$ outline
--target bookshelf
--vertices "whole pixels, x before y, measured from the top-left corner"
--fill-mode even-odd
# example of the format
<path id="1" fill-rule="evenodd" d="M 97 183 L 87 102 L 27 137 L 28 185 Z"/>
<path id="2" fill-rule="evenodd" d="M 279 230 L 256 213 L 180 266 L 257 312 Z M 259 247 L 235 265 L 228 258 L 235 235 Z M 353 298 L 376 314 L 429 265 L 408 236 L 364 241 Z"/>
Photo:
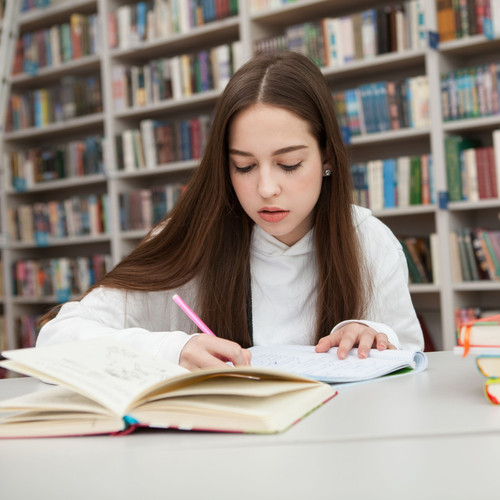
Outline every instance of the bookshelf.
<path id="1" fill-rule="evenodd" d="M 120 31 L 119 23 L 137 9 L 138 1 L 114 0 L 63 0 L 19 14 L 20 36 L 46 30 L 48 39 L 55 26 L 71 25 L 72 14 L 78 13 L 88 29 L 86 50 L 51 65 L 29 65 L 10 78 L 11 93 L 39 96 L 41 90 L 65 84 L 55 95 L 71 94 L 67 86 L 98 81 L 98 104 L 92 109 L 69 110 L 61 119 L 43 121 L 8 131 L 3 138 L 4 153 L 19 153 L 19 160 L 5 159 L 2 164 L 1 210 L 2 235 L 4 339 L 13 347 L 23 340 L 17 325 L 25 323 L 59 301 L 74 297 L 88 282 L 88 268 L 97 275 L 130 252 L 147 231 L 123 216 L 142 200 L 146 207 L 145 220 L 154 220 L 153 202 L 164 208 L 175 189 L 187 182 L 198 161 L 195 144 L 203 140 L 203 128 L 228 75 L 220 68 L 234 70 L 251 55 L 258 41 L 277 39 L 294 26 L 327 18 L 353 17 L 366 10 L 404 5 L 408 11 L 416 7 L 416 2 L 373 0 L 354 0 L 348 3 L 319 0 L 227 2 L 223 16 L 189 28 L 189 16 L 179 16 L 179 22 L 159 23 L 160 15 L 132 14 L 131 19 L 142 19 L 138 25 L 157 31 L 152 39 L 142 36 L 143 29 Z M 445 138 L 456 133 L 480 140 L 484 146 L 492 146 L 492 132 L 500 126 L 500 115 L 445 121 L 441 100 L 441 74 L 475 65 L 500 62 L 500 40 L 480 34 L 470 35 L 436 44 L 428 43 L 439 30 L 437 1 L 420 0 L 420 13 L 426 24 L 416 31 L 413 43 L 395 50 L 321 68 L 335 93 L 340 93 L 385 81 L 400 81 L 420 77 L 425 77 L 427 120 L 414 125 L 346 136 L 353 165 L 422 154 L 432 158 L 432 199 L 423 203 L 374 208 L 374 212 L 400 237 L 433 238 L 433 282 L 410 284 L 412 298 L 438 349 L 451 349 L 455 344 L 455 308 L 473 306 L 494 309 L 500 297 L 500 282 L 491 280 L 453 282 L 450 235 L 456 228 L 485 226 L 497 230 L 500 199 L 446 202 L 447 184 Z M 203 66 L 226 57 L 226 63 L 211 69 L 212 79 L 192 82 L 189 88 L 176 79 L 184 64 Z M 80 221 L 78 231 L 73 224 L 60 234 L 53 228 L 58 211 Z M 13 220 L 21 221 L 25 213 L 33 234 L 23 238 L 14 237 Z M 64 165 L 92 165 L 92 170 L 77 174 L 61 173 L 60 157 L 66 158 Z M 151 140 L 155 145 L 175 142 L 177 155 L 160 157 L 159 151 L 151 151 Z M 28 285 L 22 281 L 34 273 L 43 281 L 53 280 L 52 286 Z M 27 174 L 13 168 L 15 162 L 29 169 Z M 135 85 L 133 96 L 127 95 L 126 87 Z M 17 282 L 12 274 L 15 267 L 20 267 Z M 73 280 L 62 275 L 70 269 Z M 144 84 L 146 94 L 137 94 Z"/>

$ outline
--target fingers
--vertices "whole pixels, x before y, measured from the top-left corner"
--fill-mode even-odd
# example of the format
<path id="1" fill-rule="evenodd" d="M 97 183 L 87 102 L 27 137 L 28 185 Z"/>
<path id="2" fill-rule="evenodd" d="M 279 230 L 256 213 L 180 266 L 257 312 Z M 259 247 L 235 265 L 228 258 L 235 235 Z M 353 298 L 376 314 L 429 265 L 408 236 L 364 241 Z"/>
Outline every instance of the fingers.
<path id="1" fill-rule="evenodd" d="M 354 322 L 348 324 L 329 335 L 321 339 L 315 347 L 316 352 L 326 352 L 332 347 L 338 346 L 337 355 L 339 359 L 345 359 L 352 348 L 358 346 L 358 358 L 366 358 L 369 354 L 369 350 L 376 347 L 378 350 L 393 349 L 397 349 L 389 341 L 387 335 L 383 333 L 377 332 L 373 329 L 363 324 Z"/>
<path id="2" fill-rule="evenodd" d="M 226 363 L 230 360 L 235 366 L 250 365 L 251 354 L 249 350 L 244 349 L 236 343 L 228 340 L 201 334 L 194 336 L 187 342 L 181 352 L 179 363 L 182 366 L 190 370 L 228 366 Z"/>
<path id="3" fill-rule="evenodd" d="M 340 329 L 320 339 L 315 348 L 315 352 L 327 352 L 330 348 L 338 346 L 340 341 L 342 337 L 342 329 Z"/>
<path id="4" fill-rule="evenodd" d="M 377 349 L 380 350 L 392 349 L 396 349 L 396 347 L 388 341 L 387 335 L 378 332 L 375 338 L 375 344 Z"/>

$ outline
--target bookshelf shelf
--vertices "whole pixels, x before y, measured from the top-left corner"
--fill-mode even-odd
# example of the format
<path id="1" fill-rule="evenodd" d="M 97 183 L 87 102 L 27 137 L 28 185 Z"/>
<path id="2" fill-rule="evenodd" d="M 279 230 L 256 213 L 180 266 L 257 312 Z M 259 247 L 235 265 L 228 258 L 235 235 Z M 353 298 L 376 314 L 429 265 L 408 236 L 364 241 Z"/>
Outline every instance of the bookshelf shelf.
<path id="1" fill-rule="evenodd" d="M 41 250 L 42 251 L 55 247 L 62 247 L 86 245 L 92 245 L 98 243 L 110 243 L 110 236 L 106 234 L 101 235 L 91 236 L 82 236 L 72 237 L 56 238 L 48 237 L 46 246 L 37 245 L 33 242 L 13 242 L 9 243 L 9 248 L 14 250 L 29 249 Z"/>
<path id="2" fill-rule="evenodd" d="M 140 229 L 138 230 L 133 230 L 123 231 L 120 233 L 122 238 L 126 240 L 136 240 L 141 239 L 147 234 L 148 230 L 144 229 Z"/>
<path id="3" fill-rule="evenodd" d="M 496 52 L 500 46 L 500 39 L 490 39 L 485 36 L 480 34 L 444 42 L 440 44 L 439 51 L 445 55 L 468 56 L 478 54 L 482 54 L 485 52 Z"/>
<path id="4" fill-rule="evenodd" d="M 337 80 L 346 77 L 363 77 L 369 75 L 380 75 L 380 71 L 394 69 L 400 70 L 409 67 L 413 67 L 420 66 L 424 69 L 426 50 L 406 50 L 404 51 L 377 55 L 376 57 L 368 59 L 356 60 L 345 64 L 339 67 L 328 67 L 322 68 L 325 77 Z"/>
<path id="5" fill-rule="evenodd" d="M 139 0 L 67 0 L 48 7 L 21 14 L 19 25 L 22 34 L 69 22 L 72 13 L 98 14 L 101 38 L 99 53 L 55 66 L 40 68 L 36 74 L 17 74 L 10 79 L 11 88 L 20 93 L 44 87 L 72 75 L 99 75 L 102 95 L 102 112 L 52 124 L 42 128 L 29 128 L 3 134 L 4 152 L 55 146 L 95 135 L 104 138 L 103 151 L 106 174 L 62 179 L 36 184 L 23 191 L 15 191 L 6 179 L 0 190 L 2 213 L 1 251 L 5 291 L 0 303 L 6 322 L 6 335 L 11 345 L 14 341 L 14 319 L 32 310 L 37 314 L 58 300 L 56 296 L 33 298 L 14 297 L 10 276 L 12 264 L 18 259 L 87 256 L 104 251 L 114 265 L 147 234 L 146 230 L 122 230 L 120 220 L 120 196 L 139 189 L 186 181 L 200 160 L 191 160 L 154 163 L 154 168 L 127 170 L 119 163 L 115 140 L 126 130 L 139 129 L 143 120 L 172 121 L 189 119 L 212 112 L 221 90 L 212 90 L 177 99 L 168 99 L 152 104 L 116 110 L 113 103 L 113 70 L 118 66 L 144 65 L 155 59 L 175 57 L 224 44 L 240 42 L 243 59 L 251 55 L 255 42 L 265 37 L 283 35 L 288 27 L 325 18 L 352 16 L 367 9 L 380 9 L 409 3 L 384 0 L 352 0 L 348 2 L 333 2 L 329 0 L 301 0 L 257 12 L 251 12 L 251 1 L 239 0 L 239 15 L 208 23 L 177 34 L 137 43 L 131 48 L 110 48 L 108 16 L 124 6 L 135 6 Z M 428 316 L 433 338 L 438 349 L 451 349 L 455 343 L 454 310 L 478 299 L 478 305 L 490 306 L 500 295 L 500 282 L 488 281 L 452 283 L 450 232 L 467 225 L 499 228 L 500 199 L 496 198 L 471 202 L 450 202 L 445 209 L 437 208 L 438 194 L 448 191 L 444 142 L 446 137 L 452 135 L 478 136 L 491 146 L 491 133 L 500 127 L 500 114 L 464 120 L 444 121 L 441 105 L 441 75 L 452 70 L 500 61 L 500 38 L 490 40 L 481 34 L 440 43 L 437 49 L 421 45 L 354 60 L 336 67 L 327 66 L 320 68 L 334 92 L 382 81 L 396 81 L 419 76 L 428 77 L 430 125 L 417 128 L 403 128 L 361 135 L 352 135 L 348 147 L 352 162 L 391 159 L 409 155 L 432 155 L 435 204 L 414 205 L 373 211 L 397 234 L 429 238 L 433 235 L 438 243 L 437 283 L 412 283 L 410 289 L 418 312 Z M 7 207 L 54 199 L 64 200 L 81 192 L 107 194 L 109 199 L 109 234 L 47 240 L 48 246 L 41 247 L 32 242 L 12 242 L 6 237 L 8 224 Z M 423 9 L 426 32 L 437 32 L 437 2 L 433 0 L 418 0 Z"/>
<path id="6" fill-rule="evenodd" d="M 410 284 L 409 286 L 411 294 L 438 294 L 441 292 L 441 288 L 439 285 L 433 284 Z"/>
<path id="7" fill-rule="evenodd" d="M 257 23 L 263 23 L 281 27 L 290 25 L 298 22 L 302 22 L 306 19 L 312 19 L 320 17 L 334 16 L 338 16 L 357 11 L 374 5 L 374 3 L 366 0 L 350 0 L 347 10 L 345 4 L 338 2 L 333 2 L 330 0 L 302 0 L 285 4 L 279 7 L 268 8 L 258 12 L 250 13 L 250 20 Z"/>
<path id="8" fill-rule="evenodd" d="M 457 212 L 461 211 L 484 210 L 494 208 L 500 209 L 500 200 L 495 198 L 496 199 L 489 199 L 481 200 L 473 202 L 469 201 L 450 202 L 448 206 L 448 210 Z"/>
<path id="9" fill-rule="evenodd" d="M 434 214 L 437 209 L 435 205 L 416 205 L 408 207 L 400 207 L 391 209 L 387 208 L 382 210 L 374 210 L 373 212 L 376 217 L 384 217 L 382 218 L 391 217 L 405 217 L 411 215 Z"/>
<path id="10" fill-rule="evenodd" d="M 467 131 L 472 130 L 491 129 L 496 128 L 500 125 L 500 115 L 492 115 L 494 116 L 489 116 L 474 118 L 451 121 L 445 122 L 443 125 L 443 130 L 446 132 L 451 133 Z"/>
<path id="11" fill-rule="evenodd" d="M 486 280 L 482 280 L 478 282 L 471 282 L 455 283 L 452 285 L 455 292 L 480 292 L 487 291 L 496 292 L 500 292 L 500 282 L 490 281 Z"/>
<path id="12" fill-rule="evenodd" d="M 190 172 L 198 165 L 198 160 L 185 160 L 187 161 L 174 162 L 166 164 L 160 165 L 152 169 L 145 169 L 134 171 L 116 171 L 113 175 L 118 179 L 126 179 L 147 178 L 160 176 L 165 178 L 165 175 Z"/>
<path id="13" fill-rule="evenodd" d="M 209 106 L 213 105 L 220 94 L 220 90 L 210 90 L 179 99 L 168 99 L 158 103 L 142 106 L 137 106 L 121 111 L 115 113 L 115 118 L 122 119 L 132 118 L 137 119 L 159 115 L 165 112 L 175 112 L 181 110 L 191 110 L 200 106 Z"/>
<path id="14" fill-rule="evenodd" d="M 427 137 L 431 134 L 431 129 L 427 127 L 420 128 L 407 128 L 382 132 L 361 135 L 351 137 L 351 146 L 360 146 L 369 145 L 377 143 L 392 143 L 409 139 Z"/>
<path id="15" fill-rule="evenodd" d="M 89 55 L 55 66 L 45 67 L 41 68 L 33 75 L 24 73 L 16 75 L 11 78 L 11 85 L 18 90 L 19 88 L 41 86 L 51 82 L 56 81 L 65 75 L 70 75 L 92 72 L 96 73 L 100 69 L 101 59 L 100 55 Z"/>
<path id="16" fill-rule="evenodd" d="M 6 194 L 12 196 L 18 196 L 31 193 L 48 192 L 61 190 L 65 190 L 69 188 L 76 187 L 80 188 L 84 186 L 105 185 L 107 179 L 104 174 L 96 174 L 92 175 L 88 175 L 79 177 L 69 178 L 52 181 L 47 181 L 38 183 L 30 187 L 23 191 L 16 190 L 11 188 L 6 189 Z"/>
<path id="17" fill-rule="evenodd" d="M 82 131 L 104 125 L 104 113 L 94 113 L 96 114 L 86 115 L 69 120 L 48 125 L 44 127 L 31 127 L 13 132 L 5 133 L 5 140 L 10 141 L 22 141 L 27 139 L 48 138 L 59 135 L 62 133 L 75 132 Z"/>
<path id="18" fill-rule="evenodd" d="M 164 38 L 142 42 L 130 48 L 115 48 L 110 51 L 110 56 L 116 61 L 122 62 L 131 61 L 136 61 L 147 58 L 166 57 L 182 52 L 187 52 L 201 48 L 199 47 L 225 43 L 229 40 L 233 40 L 238 39 L 240 19 L 236 16 L 209 23 L 192 29 L 189 33 L 176 33 Z"/>
<path id="19" fill-rule="evenodd" d="M 75 12 L 84 13 L 95 12 L 97 9 L 98 0 L 71 0 L 71 1 L 50 5 L 41 8 L 37 8 L 24 12 L 19 15 L 19 25 L 22 31 L 35 30 L 42 26 L 45 27 L 52 23 L 56 23 L 67 18 L 69 14 Z"/>

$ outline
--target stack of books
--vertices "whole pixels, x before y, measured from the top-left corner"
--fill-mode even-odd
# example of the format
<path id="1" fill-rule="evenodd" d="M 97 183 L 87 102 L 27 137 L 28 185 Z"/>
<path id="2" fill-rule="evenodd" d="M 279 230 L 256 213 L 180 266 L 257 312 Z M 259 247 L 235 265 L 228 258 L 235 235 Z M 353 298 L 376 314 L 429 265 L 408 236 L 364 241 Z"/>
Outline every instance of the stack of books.
<path id="1" fill-rule="evenodd" d="M 486 379 L 484 386 L 484 392 L 489 401 L 494 404 L 500 404 L 500 314 L 466 322 L 461 325 L 458 335 L 458 345 L 455 352 L 461 353 L 464 357 L 469 353 L 475 355 L 475 362 L 480 372 Z"/>

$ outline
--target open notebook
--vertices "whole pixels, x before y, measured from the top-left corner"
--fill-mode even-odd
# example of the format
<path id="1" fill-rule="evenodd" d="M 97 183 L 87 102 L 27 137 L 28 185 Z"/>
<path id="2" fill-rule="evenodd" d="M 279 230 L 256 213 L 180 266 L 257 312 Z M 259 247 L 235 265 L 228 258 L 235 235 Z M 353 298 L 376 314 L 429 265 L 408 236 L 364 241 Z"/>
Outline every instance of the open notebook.
<path id="1" fill-rule="evenodd" d="M 368 357 L 363 359 L 358 358 L 357 349 L 352 349 L 346 359 L 340 360 L 337 356 L 337 348 L 332 348 L 326 353 L 315 353 L 314 346 L 294 345 L 278 345 L 274 346 L 252 346 L 252 367 L 272 368 L 308 377 L 313 379 L 335 384 L 359 382 L 375 379 L 390 374 L 398 374 L 423 371 L 428 365 L 427 356 L 421 351 L 391 350 L 380 351 L 372 349 Z"/>

